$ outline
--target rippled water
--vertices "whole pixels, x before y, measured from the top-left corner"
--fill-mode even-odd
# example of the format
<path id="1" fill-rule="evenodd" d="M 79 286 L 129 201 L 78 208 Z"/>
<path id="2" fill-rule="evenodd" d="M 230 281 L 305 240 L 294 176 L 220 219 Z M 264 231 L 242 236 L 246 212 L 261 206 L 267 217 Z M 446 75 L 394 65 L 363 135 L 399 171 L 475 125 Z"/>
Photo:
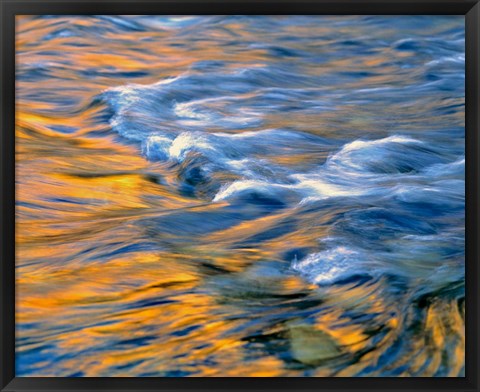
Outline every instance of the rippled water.
<path id="1" fill-rule="evenodd" d="M 159 17 L 154 16 L 22 17 L 17 19 L 17 376 L 464 376 L 464 18 L 431 16 Z"/>

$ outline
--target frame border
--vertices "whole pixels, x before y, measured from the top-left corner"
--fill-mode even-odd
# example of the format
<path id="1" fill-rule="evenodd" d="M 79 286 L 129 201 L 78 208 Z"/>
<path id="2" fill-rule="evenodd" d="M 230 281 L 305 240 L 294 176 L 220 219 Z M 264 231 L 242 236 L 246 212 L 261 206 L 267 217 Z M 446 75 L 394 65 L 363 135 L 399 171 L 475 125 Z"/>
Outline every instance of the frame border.
<path id="1" fill-rule="evenodd" d="M 3 194 L 0 203 L 0 286 L 0 392 L 27 391 L 141 391 L 145 390 L 170 391 L 250 390 L 251 392 L 268 390 L 343 391 L 387 389 L 401 391 L 446 390 L 468 392 L 480 391 L 478 383 L 480 318 L 479 305 L 480 292 L 479 275 L 479 247 L 480 239 L 478 198 L 480 194 L 480 142 L 478 133 L 480 129 L 480 0 L 301 0 L 297 2 L 292 0 L 143 0 L 136 2 L 125 0 L 77 0 L 70 2 L 66 0 L 0 0 L 1 34 L 0 58 L 1 92 L 0 104 L 1 132 L 0 188 Z M 466 150 L 466 351 L 465 378 L 457 378 L 267 378 L 216 377 L 208 378 L 129 378 L 103 377 L 79 378 L 15 377 L 15 118 L 15 14 L 44 14 L 65 15 L 84 14 L 168 14 L 183 15 L 244 14 L 297 15 L 301 14 L 358 15 L 417 15 L 421 14 L 438 15 L 465 15 L 466 42 L 465 46 L 466 58 L 465 106 Z"/>

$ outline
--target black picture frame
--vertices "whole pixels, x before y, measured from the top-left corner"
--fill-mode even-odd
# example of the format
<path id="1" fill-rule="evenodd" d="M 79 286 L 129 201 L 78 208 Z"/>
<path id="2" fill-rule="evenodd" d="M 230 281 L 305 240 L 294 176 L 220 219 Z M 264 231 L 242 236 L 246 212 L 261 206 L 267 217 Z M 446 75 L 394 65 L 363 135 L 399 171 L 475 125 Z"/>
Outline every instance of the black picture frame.
<path id="1" fill-rule="evenodd" d="M 0 265 L 1 287 L 0 312 L 1 323 L 0 338 L 0 389 L 7 392 L 22 391 L 139 391 L 148 390 L 165 391 L 186 390 L 208 391 L 246 390 L 253 391 L 275 390 L 334 391 L 375 390 L 422 391 L 426 390 L 479 391 L 478 373 L 480 366 L 478 358 L 480 350 L 479 341 L 480 328 L 479 317 L 480 292 L 479 275 L 479 183 L 480 147 L 478 134 L 480 130 L 480 3 L 476 0 L 244 0 L 153 0 L 127 1 L 123 0 L 83 1 L 53 0 L 45 1 L 1 0 L 1 143 L 0 186 L 2 191 L 1 208 Z M 239 14 L 288 15 L 293 14 L 370 15 L 465 15 L 466 26 L 466 232 L 466 365 L 464 378 L 224 378 L 25 378 L 15 377 L 15 150 L 15 18 L 17 14 L 127 14 L 214 15 Z"/>

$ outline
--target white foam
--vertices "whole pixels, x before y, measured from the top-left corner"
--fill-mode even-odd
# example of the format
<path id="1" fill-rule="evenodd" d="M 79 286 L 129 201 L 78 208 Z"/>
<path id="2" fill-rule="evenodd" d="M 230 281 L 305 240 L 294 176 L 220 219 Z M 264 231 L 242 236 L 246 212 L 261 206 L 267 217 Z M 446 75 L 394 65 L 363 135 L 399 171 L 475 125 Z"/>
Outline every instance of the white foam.
<path id="1" fill-rule="evenodd" d="M 168 138 L 164 136 L 155 134 L 150 136 L 142 143 L 142 151 L 145 156 L 149 159 L 154 159 L 167 160 L 170 158 L 169 149 L 173 142 Z"/>
<path id="2" fill-rule="evenodd" d="M 374 140 L 356 140 L 345 145 L 336 153 L 331 155 L 328 159 L 325 166 L 330 170 L 355 173 L 356 176 L 377 176 L 378 173 L 372 173 L 368 168 L 368 166 L 376 163 L 380 164 L 385 163 L 385 164 L 392 163 L 392 160 L 387 159 L 387 154 L 395 154 L 399 151 L 388 147 L 392 145 L 420 145 L 424 142 L 405 136 L 393 135 L 385 138 Z"/>
<path id="3" fill-rule="evenodd" d="M 194 103 L 190 102 L 185 102 L 187 103 L 176 103 L 174 106 L 174 111 L 177 116 L 181 118 L 186 118 L 202 120 L 207 120 L 210 118 L 204 113 L 200 113 L 202 112 L 195 111 L 195 101 Z"/>
<path id="4" fill-rule="evenodd" d="M 259 191 L 268 192 L 276 188 L 280 189 L 283 188 L 287 188 L 287 186 L 267 183 L 262 181 L 254 180 L 239 180 L 227 185 L 223 186 L 217 193 L 213 200 L 215 202 L 226 200 L 236 194 L 246 190 L 254 189 Z"/>
<path id="5" fill-rule="evenodd" d="M 433 60 L 425 64 L 428 66 L 434 66 L 436 65 L 448 63 L 463 64 L 465 63 L 465 54 L 456 54 L 458 55 L 450 56 L 446 56 L 439 59 Z"/>
<path id="6" fill-rule="evenodd" d="M 365 194 L 368 190 L 364 188 L 363 190 L 355 186 L 343 186 L 326 181 L 319 176 L 309 175 L 296 175 L 291 177 L 298 179 L 300 181 L 296 188 L 301 189 L 304 193 L 309 194 L 309 199 L 319 199 L 335 197 L 358 196 Z"/>
<path id="7" fill-rule="evenodd" d="M 189 151 L 214 151 L 215 149 L 209 142 L 206 136 L 198 133 L 184 132 L 177 136 L 170 147 L 169 152 L 170 157 L 180 161 L 184 160 L 186 156 Z"/>
<path id="8" fill-rule="evenodd" d="M 409 144 L 410 143 L 418 144 L 423 143 L 415 139 L 403 136 L 393 135 L 388 137 L 380 139 L 367 141 L 365 140 L 356 140 L 347 144 L 340 150 L 339 154 L 362 149 L 366 149 L 370 147 L 381 146 L 391 143 Z"/>
<path id="9" fill-rule="evenodd" d="M 316 284 L 327 284 L 332 283 L 349 273 L 363 260 L 362 254 L 360 251 L 344 246 L 339 246 L 316 253 L 310 254 L 301 261 L 293 260 L 291 268 L 299 273 L 309 281 Z"/>

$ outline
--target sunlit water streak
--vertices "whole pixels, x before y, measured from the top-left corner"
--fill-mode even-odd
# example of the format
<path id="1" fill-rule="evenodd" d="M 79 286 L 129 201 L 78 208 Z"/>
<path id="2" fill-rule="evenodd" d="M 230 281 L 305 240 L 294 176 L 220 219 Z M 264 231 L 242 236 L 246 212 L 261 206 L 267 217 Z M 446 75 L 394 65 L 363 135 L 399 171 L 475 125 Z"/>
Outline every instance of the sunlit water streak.
<path id="1" fill-rule="evenodd" d="M 356 17 L 190 17 L 118 16 L 74 17 L 19 17 L 17 27 L 17 376 L 464 376 L 464 17 Z"/>

